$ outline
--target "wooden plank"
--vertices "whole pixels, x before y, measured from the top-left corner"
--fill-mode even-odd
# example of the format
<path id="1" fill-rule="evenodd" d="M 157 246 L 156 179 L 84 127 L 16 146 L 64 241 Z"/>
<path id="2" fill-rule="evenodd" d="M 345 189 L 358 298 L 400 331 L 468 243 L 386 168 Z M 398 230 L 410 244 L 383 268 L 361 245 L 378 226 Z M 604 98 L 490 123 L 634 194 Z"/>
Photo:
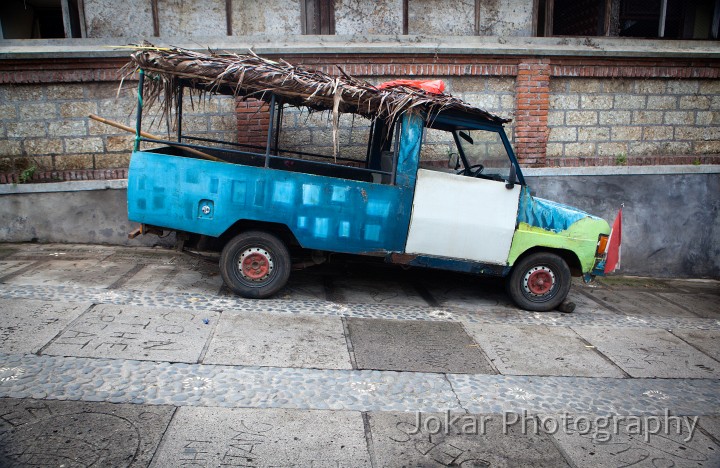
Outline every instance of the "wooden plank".
<path id="1" fill-rule="evenodd" d="M 553 36 L 553 27 L 554 5 L 554 0 L 546 0 L 545 23 L 545 27 L 544 34 L 547 38 Z"/>
<path id="2" fill-rule="evenodd" d="M 87 25 L 85 13 L 84 2 L 86 0 L 77 0 L 78 13 L 79 17 L 80 29 L 81 29 L 80 33 L 82 38 L 87 38 Z"/>
<path id="3" fill-rule="evenodd" d="M 232 0 L 225 0 L 226 23 L 226 36 L 233 36 L 232 22 L 232 18 L 233 4 Z"/>
<path id="4" fill-rule="evenodd" d="M 402 16 L 402 30 L 403 30 L 402 34 L 404 35 L 408 35 L 409 33 L 409 0 L 403 0 L 402 9 L 403 7 Z"/>
<path id="5" fill-rule="evenodd" d="M 70 16 L 70 12 L 68 0 L 61 0 L 61 7 L 62 13 L 63 23 L 65 38 L 72 38 L 73 36 L 72 32 L 72 28 Z"/>
<path id="6" fill-rule="evenodd" d="M 667 0 L 661 0 L 661 5 L 659 22 L 658 27 L 658 37 L 663 38 L 665 34 L 665 27 L 667 11 Z"/>
<path id="7" fill-rule="evenodd" d="M 611 28 L 611 17 L 613 0 L 606 0 L 605 3 L 603 34 L 606 36 L 610 36 Z"/>
<path id="8" fill-rule="evenodd" d="M 151 0 L 152 19 L 153 23 L 153 37 L 159 37 L 160 35 L 159 13 L 158 8 L 158 0 Z"/>

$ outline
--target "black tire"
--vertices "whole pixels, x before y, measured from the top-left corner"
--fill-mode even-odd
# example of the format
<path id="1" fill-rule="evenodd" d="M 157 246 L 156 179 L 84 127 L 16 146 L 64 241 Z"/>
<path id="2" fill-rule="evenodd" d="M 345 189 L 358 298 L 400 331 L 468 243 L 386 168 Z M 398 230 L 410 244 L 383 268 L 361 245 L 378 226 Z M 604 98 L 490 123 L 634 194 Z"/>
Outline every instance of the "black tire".
<path id="1" fill-rule="evenodd" d="M 219 264 L 222 277 L 226 285 L 234 292 L 246 298 L 268 298 L 284 287 L 289 277 L 291 266 L 290 255 L 284 243 L 274 235 L 261 231 L 248 231 L 240 234 L 227 243 L 222 252 Z"/>
<path id="2" fill-rule="evenodd" d="M 571 274 L 568 266 L 564 259 L 553 253 L 540 252 L 531 254 L 524 258 L 514 266 L 510 275 L 506 280 L 506 289 L 512 300 L 521 308 L 531 311 L 550 311 L 559 306 L 566 298 L 569 292 L 571 284 Z"/>

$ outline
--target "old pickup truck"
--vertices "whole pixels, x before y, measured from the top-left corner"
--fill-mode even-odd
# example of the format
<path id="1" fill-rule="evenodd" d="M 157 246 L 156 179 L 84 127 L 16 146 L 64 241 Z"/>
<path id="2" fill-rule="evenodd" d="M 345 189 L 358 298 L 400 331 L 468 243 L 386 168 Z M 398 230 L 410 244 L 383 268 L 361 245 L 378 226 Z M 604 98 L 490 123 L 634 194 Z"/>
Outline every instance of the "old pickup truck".
<path id="1" fill-rule="evenodd" d="M 504 277 L 510 297 L 525 310 L 544 311 L 555 309 L 567 296 L 573 275 L 589 279 L 603 273 L 610 227 L 606 221 L 575 208 L 534 197 L 526 183 L 504 127 L 508 121 L 439 91 L 423 89 L 422 83 L 400 82 L 380 88 L 347 75 L 333 76 L 253 55 L 201 54 L 184 50 L 141 47 L 132 55 L 131 72 L 139 73 L 137 133 L 128 176 L 128 219 L 141 224 L 143 232 L 176 231 L 188 239 L 211 238 L 221 251 L 219 266 L 223 280 L 231 290 L 247 298 L 266 298 L 278 292 L 286 283 L 294 263 L 301 259 L 317 259 L 330 252 L 382 257 L 388 263 Z M 264 148 L 186 136 L 182 132 L 183 89 L 193 92 L 231 94 L 237 99 L 252 96 L 269 104 L 269 127 Z M 341 149 L 336 137 L 339 113 L 355 113 L 370 120 L 365 159 L 348 161 L 333 155 L 283 149 L 280 136 L 283 110 L 289 107 L 325 111 L 332 115 L 335 150 Z M 167 112 L 173 111 L 177 137 L 149 137 L 141 131 L 143 102 L 164 101 Z M 423 140 L 429 131 L 444 133 L 454 146 L 442 168 L 424 163 Z"/>

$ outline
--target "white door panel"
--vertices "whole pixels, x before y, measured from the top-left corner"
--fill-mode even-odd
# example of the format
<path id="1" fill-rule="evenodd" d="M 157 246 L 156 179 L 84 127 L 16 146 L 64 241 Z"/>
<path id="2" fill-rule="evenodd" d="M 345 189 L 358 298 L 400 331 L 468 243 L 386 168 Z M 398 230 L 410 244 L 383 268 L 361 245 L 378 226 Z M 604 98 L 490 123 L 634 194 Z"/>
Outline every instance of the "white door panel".
<path id="1" fill-rule="evenodd" d="M 520 189 L 520 184 L 508 190 L 503 182 L 419 169 L 407 242 L 405 251 L 409 254 L 420 254 L 477 261 L 494 264 L 506 264 L 516 223 Z"/>

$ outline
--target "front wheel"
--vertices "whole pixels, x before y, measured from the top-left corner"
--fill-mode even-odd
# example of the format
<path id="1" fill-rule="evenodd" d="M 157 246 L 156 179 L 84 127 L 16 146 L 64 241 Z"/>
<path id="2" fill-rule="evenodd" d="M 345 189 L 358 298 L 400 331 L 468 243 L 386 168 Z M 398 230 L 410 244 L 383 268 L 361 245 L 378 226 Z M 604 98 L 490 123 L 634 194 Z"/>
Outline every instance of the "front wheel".
<path id="1" fill-rule="evenodd" d="M 246 298 L 266 298 L 278 292 L 286 283 L 289 276 L 291 265 L 289 252 L 283 242 L 272 234 L 262 231 L 249 231 L 240 234 L 231 240 L 223 249 L 219 263 L 221 275 L 226 285 L 234 292 Z"/>
<path id="2" fill-rule="evenodd" d="M 527 256 L 514 266 L 512 272 L 506 281 L 506 290 L 514 302 L 523 309 L 533 311 L 546 311 L 553 310 L 565 300 L 569 292 L 571 281 L 570 269 L 564 259 L 553 253 L 538 252 Z"/>

